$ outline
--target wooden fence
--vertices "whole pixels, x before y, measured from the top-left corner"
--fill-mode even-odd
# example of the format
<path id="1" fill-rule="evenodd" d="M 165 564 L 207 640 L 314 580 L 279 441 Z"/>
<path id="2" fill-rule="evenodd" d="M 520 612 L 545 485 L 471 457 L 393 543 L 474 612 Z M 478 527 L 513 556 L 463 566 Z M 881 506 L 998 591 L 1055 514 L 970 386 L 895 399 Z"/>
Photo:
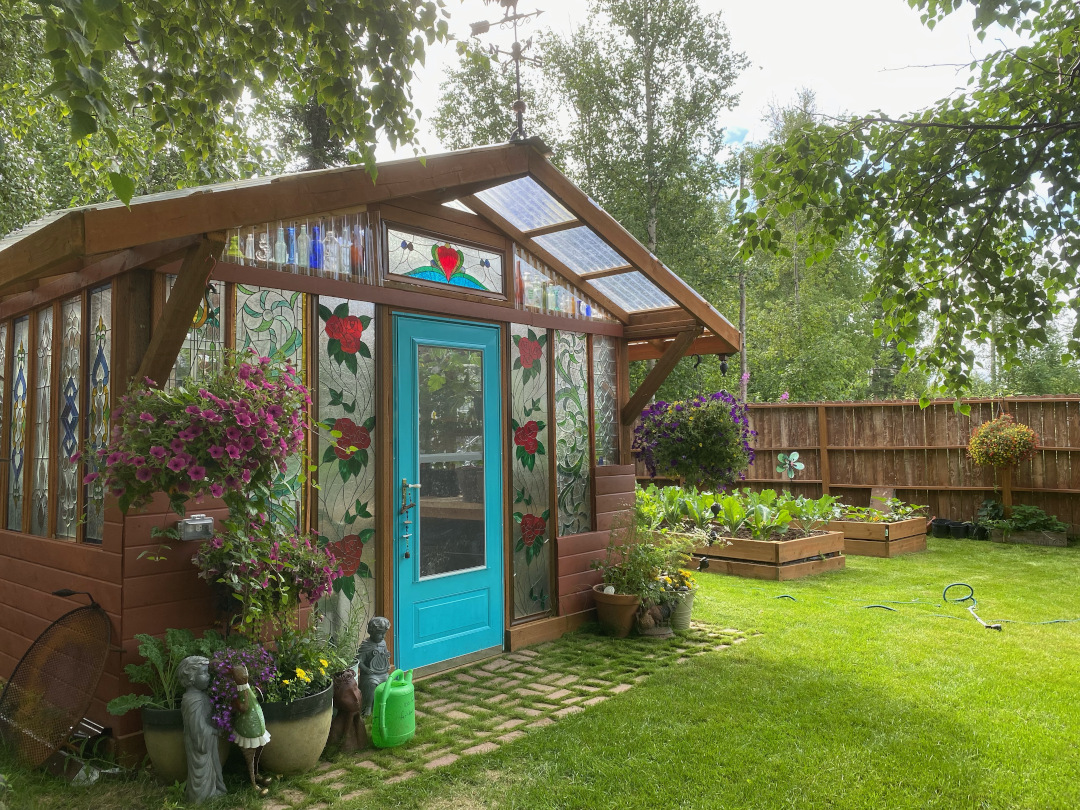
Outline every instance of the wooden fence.
<path id="1" fill-rule="evenodd" d="M 997 400 L 969 399 L 970 415 L 956 411 L 951 400 L 936 401 L 923 410 L 913 401 L 755 404 L 749 405 L 751 425 L 758 433 L 754 442 L 757 458 L 747 473 L 747 483 L 757 488 L 770 486 L 816 497 L 823 492 L 831 493 L 854 505 L 868 505 L 872 487 L 891 487 L 905 501 L 928 504 L 932 515 L 970 521 L 985 497 L 1002 498 L 1000 474 L 972 463 L 965 449 L 973 428 L 1006 410 L 1019 422 L 1031 426 L 1040 437 L 1038 453 L 1015 472 L 1011 485 L 1013 504 L 1033 504 L 1069 523 L 1073 533 L 1080 531 L 1080 396 L 1062 397 L 1011 397 Z M 797 451 L 806 468 L 790 481 L 776 471 L 778 453 Z"/>

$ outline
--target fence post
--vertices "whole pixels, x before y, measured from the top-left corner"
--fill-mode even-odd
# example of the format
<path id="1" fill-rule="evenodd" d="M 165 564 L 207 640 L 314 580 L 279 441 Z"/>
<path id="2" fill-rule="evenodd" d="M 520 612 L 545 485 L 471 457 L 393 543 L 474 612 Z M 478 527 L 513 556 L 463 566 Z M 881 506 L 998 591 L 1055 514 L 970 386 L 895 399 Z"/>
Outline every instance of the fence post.
<path id="1" fill-rule="evenodd" d="M 818 422 L 820 471 L 821 479 L 822 495 L 830 495 L 830 473 L 828 449 L 829 440 L 827 427 L 826 410 L 824 404 L 819 404 L 817 408 Z"/>

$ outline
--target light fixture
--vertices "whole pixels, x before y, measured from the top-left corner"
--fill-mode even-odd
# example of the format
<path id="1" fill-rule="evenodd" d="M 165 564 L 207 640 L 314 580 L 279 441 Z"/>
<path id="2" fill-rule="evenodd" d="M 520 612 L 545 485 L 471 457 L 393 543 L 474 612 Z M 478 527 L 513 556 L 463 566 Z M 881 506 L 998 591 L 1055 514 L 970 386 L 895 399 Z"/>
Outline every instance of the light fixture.
<path id="1" fill-rule="evenodd" d="M 722 376 L 726 376 L 728 372 L 728 354 L 720 354 L 719 357 L 720 365 L 720 369 Z"/>

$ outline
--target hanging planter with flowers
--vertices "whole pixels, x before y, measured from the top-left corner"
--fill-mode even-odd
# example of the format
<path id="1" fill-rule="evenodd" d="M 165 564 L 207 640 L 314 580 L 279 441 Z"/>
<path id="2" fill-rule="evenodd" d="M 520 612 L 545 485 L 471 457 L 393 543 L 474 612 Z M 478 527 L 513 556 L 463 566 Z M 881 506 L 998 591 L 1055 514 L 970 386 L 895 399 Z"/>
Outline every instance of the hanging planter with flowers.
<path id="1" fill-rule="evenodd" d="M 968 454 L 977 465 L 999 468 L 1006 467 L 1013 467 L 1035 455 L 1038 441 L 1038 434 L 1027 425 L 1016 423 L 1012 415 L 1006 413 L 993 420 L 981 424 L 972 433 L 968 447 Z"/>

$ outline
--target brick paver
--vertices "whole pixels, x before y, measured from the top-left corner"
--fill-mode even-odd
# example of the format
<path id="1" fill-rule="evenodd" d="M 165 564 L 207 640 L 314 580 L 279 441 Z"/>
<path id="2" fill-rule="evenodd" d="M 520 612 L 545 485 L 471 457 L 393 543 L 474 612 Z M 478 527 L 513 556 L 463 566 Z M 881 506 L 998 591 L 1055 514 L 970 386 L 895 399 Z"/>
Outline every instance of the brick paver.
<path id="1" fill-rule="evenodd" d="M 292 810 L 326 805 L 303 805 L 313 798 L 333 798 L 333 806 L 372 794 L 379 785 L 396 783 L 449 766 L 463 757 L 487 754 L 576 714 L 599 710 L 594 707 L 647 681 L 653 673 L 700 655 L 722 651 L 746 640 L 747 636 L 731 628 L 723 630 L 695 623 L 690 631 L 662 640 L 633 638 L 621 640 L 610 639 L 585 630 L 533 648 L 507 653 L 470 667 L 415 682 L 417 734 L 409 743 L 394 749 L 371 749 L 321 762 L 316 773 L 288 781 L 289 789 L 273 791 L 261 810 Z M 306 784 L 314 795 L 298 790 Z"/>

